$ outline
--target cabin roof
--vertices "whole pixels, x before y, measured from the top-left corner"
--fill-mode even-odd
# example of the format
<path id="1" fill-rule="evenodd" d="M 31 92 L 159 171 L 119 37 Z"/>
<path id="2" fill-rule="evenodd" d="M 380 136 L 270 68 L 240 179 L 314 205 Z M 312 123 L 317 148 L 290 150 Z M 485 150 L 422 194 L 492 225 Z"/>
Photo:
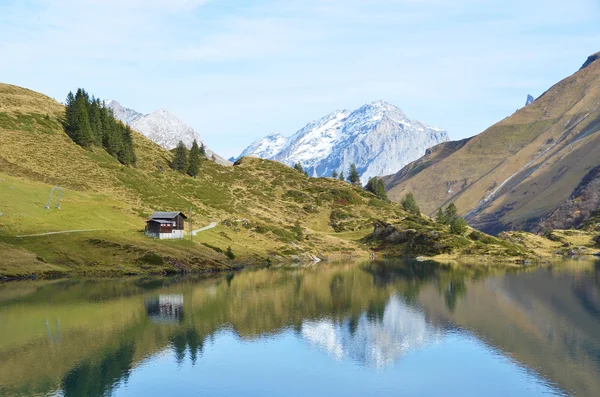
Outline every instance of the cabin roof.
<path id="1" fill-rule="evenodd" d="M 187 218 L 182 212 L 154 212 L 150 217 L 150 219 L 173 219 L 179 215 L 180 213 L 184 219 L 188 219 Z"/>
<path id="2" fill-rule="evenodd" d="M 167 220 L 155 219 L 150 219 L 146 222 L 153 222 L 161 224 L 172 224 L 172 221 Z"/>

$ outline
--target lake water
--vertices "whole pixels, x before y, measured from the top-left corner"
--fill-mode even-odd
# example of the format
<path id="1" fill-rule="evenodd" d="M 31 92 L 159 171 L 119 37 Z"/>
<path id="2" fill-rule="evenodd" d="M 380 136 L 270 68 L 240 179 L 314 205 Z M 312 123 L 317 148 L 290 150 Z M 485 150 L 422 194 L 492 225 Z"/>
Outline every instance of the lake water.
<path id="1" fill-rule="evenodd" d="M 192 277 L 147 279 L 25 281 L 0 284 L 0 395 L 129 396 L 440 396 L 514 396 L 559 395 L 600 396 L 600 264 L 573 261 L 548 269 L 506 270 L 456 269 L 421 263 L 373 262 L 345 264 L 325 264 L 312 267 L 250 270 L 209 278 Z"/>

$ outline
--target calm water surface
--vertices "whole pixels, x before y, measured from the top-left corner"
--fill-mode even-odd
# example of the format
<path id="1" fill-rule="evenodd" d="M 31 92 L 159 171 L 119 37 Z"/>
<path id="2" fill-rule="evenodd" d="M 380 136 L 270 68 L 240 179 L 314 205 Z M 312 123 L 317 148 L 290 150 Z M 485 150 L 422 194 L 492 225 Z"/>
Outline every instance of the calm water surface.
<path id="1" fill-rule="evenodd" d="M 376 262 L 359 264 L 328 264 L 307 268 L 249 270 L 214 278 L 39 281 L 13 282 L 0 285 L 0 395 L 129 396 L 306 396 L 397 396 L 514 396 L 559 395 L 600 396 L 600 263 L 568 263 L 549 269 L 533 269 L 521 271 L 454 269 L 425 264 Z"/>

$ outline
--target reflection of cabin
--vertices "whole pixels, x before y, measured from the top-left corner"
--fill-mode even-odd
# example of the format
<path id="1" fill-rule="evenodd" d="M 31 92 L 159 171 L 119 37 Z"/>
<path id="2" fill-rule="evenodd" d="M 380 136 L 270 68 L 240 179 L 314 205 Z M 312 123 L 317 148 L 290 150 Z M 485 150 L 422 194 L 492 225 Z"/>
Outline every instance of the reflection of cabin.
<path id="1" fill-rule="evenodd" d="M 161 294 L 161 295 L 145 299 L 146 312 L 149 318 L 156 322 L 167 323 L 173 322 L 177 323 L 183 321 L 184 314 L 183 295 L 179 294 Z"/>
<path id="2" fill-rule="evenodd" d="M 180 212 L 154 212 L 146 222 L 145 234 L 149 237 L 160 239 L 180 239 L 184 238 L 184 223 L 186 216 Z"/>

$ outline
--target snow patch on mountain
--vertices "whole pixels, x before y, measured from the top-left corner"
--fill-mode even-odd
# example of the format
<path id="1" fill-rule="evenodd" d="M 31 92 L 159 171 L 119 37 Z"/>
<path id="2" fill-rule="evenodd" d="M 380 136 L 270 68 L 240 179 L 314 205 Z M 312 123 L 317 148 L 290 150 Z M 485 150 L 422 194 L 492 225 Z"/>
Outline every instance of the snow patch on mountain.
<path id="1" fill-rule="evenodd" d="M 275 155 L 280 151 L 287 141 L 285 137 L 278 133 L 274 133 L 266 137 L 256 141 L 246 148 L 239 157 L 250 156 L 258 157 L 263 158 L 269 158 Z"/>
<path id="2" fill-rule="evenodd" d="M 376 101 L 365 105 L 354 111 L 337 110 L 320 119 L 311 122 L 287 139 L 280 134 L 274 134 L 255 142 L 243 151 L 240 157 L 252 156 L 275 160 L 290 165 L 299 162 L 311 176 L 329 176 L 334 171 L 348 170 L 350 164 L 355 163 L 364 184 L 370 177 L 393 174 L 409 163 L 423 156 L 428 148 L 449 140 L 446 131 L 440 128 L 431 127 L 418 121 L 409 119 L 402 110 L 384 101 Z"/>
<path id="3" fill-rule="evenodd" d="M 149 114 L 143 114 L 131 109 L 124 107 L 116 101 L 110 101 L 105 105 L 112 110 L 116 118 L 129 125 L 133 129 L 138 131 L 151 140 L 164 148 L 169 150 L 175 148 L 180 140 L 190 149 L 195 139 L 199 145 L 203 143 L 198 133 L 175 115 L 166 109 L 161 109 Z M 208 148 L 206 148 L 207 156 L 210 158 L 214 155 L 218 163 L 230 166 L 231 162 L 219 156 Z"/>

